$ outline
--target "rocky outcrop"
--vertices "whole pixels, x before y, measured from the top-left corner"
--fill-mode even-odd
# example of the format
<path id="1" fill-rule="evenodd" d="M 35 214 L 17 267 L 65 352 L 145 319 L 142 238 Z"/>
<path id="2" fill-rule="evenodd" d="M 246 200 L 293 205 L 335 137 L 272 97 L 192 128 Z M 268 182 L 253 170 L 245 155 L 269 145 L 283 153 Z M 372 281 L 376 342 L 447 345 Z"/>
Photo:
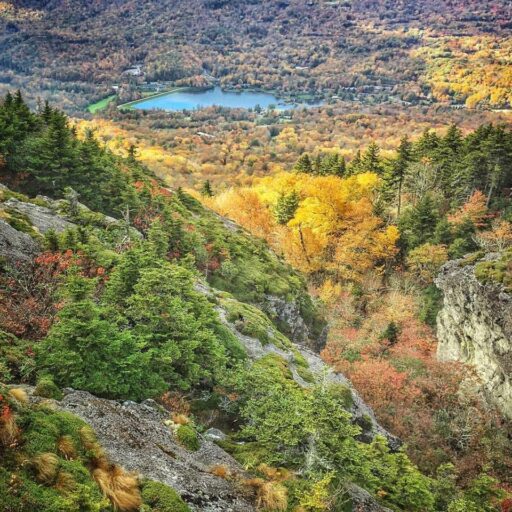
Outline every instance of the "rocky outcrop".
<path id="1" fill-rule="evenodd" d="M 507 417 L 512 418 L 512 295 L 506 292 L 499 283 L 482 283 L 475 275 L 475 264 L 462 260 L 446 263 L 435 282 L 444 293 L 443 306 L 437 318 L 438 358 L 442 361 L 459 361 L 473 365 L 481 379 L 483 389 L 488 397 Z M 499 255 L 488 255 L 484 260 L 491 261 Z"/>
<path id="2" fill-rule="evenodd" d="M 391 512 L 391 510 L 379 504 L 373 496 L 369 492 L 354 484 L 348 484 L 345 488 L 352 502 L 352 510 L 355 512 Z"/>
<path id="3" fill-rule="evenodd" d="M 25 202 L 12 198 L 4 203 L 5 207 L 16 211 L 26 216 L 32 225 L 42 234 L 52 230 L 58 233 L 62 232 L 69 228 L 75 227 L 75 224 L 71 223 L 55 213 L 52 209 L 31 203 Z"/>
<path id="4" fill-rule="evenodd" d="M 146 400 L 139 404 L 129 401 L 121 402 L 98 398 L 88 392 L 66 389 L 64 398 L 60 401 L 50 401 L 58 408 L 78 416 L 90 425 L 96 432 L 99 442 L 105 450 L 110 460 L 144 477 L 164 483 L 177 491 L 194 512 L 255 512 L 254 505 L 243 496 L 240 479 L 251 478 L 233 458 L 213 442 L 226 435 L 216 429 L 208 429 L 200 439 L 200 448 L 196 451 L 189 451 L 179 444 L 168 421 L 169 415 L 154 400 Z M 353 483 L 346 483 L 345 490 L 355 512 L 391 512 L 386 508 L 380 505 L 370 493 Z M 223 465 L 234 478 L 224 479 L 211 473 L 212 467 Z M 24 386 L 32 402 L 36 403 L 49 401 L 33 395 L 33 388 Z"/>
<path id="5" fill-rule="evenodd" d="M 38 252 L 38 244 L 27 234 L 15 229 L 2 219 L 0 219 L 0 258 L 4 259 L 11 263 L 18 261 L 28 261 Z"/>
<path id="6" fill-rule="evenodd" d="M 372 410 L 362 399 L 351 383 L 343 374 L 335 372 L 327 364 L 323 362 L 319 355 L 308 348 L 296 343 L 287 347 L 270 342 L 263 345 L 258 339 L 246 335 L 238 331 L 236 325 L 228 321 L 228 315 L 225 309 L 219 305 L 217 310 L 221 319 L 231 330 L 239 340 L 252 360 L 257 360 L 269 354 L 275 354 L 286 360 L 295 381 L 302 387 L 308 387 L 312 385 L 311 381 L 305 380 L 301 374 L 301 366 L 298 362 L 298 357 L 307 364 L 307 371 L 312 377 L 314 382 L 323 381 L 328 383 L 344 385 L 350 392 L 352 400 L 349 410 L 355 423 L 362 427 L 361 441 L 370 442 L 377 434 L 387 439 L 389 445 L 392 450 L 397 450 L 401 445 L 400 439 L 390 433 L 379 424 Z M 196 286 L 210 297 L 214 297 L 216 291 L 203 283 Z"/>
<path id="7" fill-rule="evenodd" d="M 313 336 L 310 329 L 302 317 L 300 306 L 296 301 L 287 301 L 283 298 L 271 295 L 265 296 L 265 302 L 262 307 L 273 319 L 279 323 L 287 326 L 288 333 L 291 340 L 296 343 L 300 343 L 308 346 L 314 350 L 319 352 L 324 348 L 327 338 L 327 325 L 318 337 Z"/>
<path id="8" fill-rule="evenodd" d="M 218 465 L 226 466 L 232 474 L 244 475 L 244 471 L 235 460 L 206 436 L 200 438 L 200 447 L 198 451 L 190 451 L 181 446 L 176 440 L 171 428 L 167 423 L 169 416 L 153 400 L 147 400 L 139 404 L 132 402 L 120 402 L 97 398 L 89 393 L 81 391 L 67 390 L 66 396 L 57 406 L 78 416 L 94 428 L 100 442 L 113 462 L 118 463 L 128 470 L 138 473 L 147 478 L 164 483 L 175 489 L 188 504 L 192 510 L 204 512 L 250 512 L 254 510 L 253 505 L 244 499 L 239 489 L 233 481 L 221 478 L 210 473 L 212 467 Z"/>

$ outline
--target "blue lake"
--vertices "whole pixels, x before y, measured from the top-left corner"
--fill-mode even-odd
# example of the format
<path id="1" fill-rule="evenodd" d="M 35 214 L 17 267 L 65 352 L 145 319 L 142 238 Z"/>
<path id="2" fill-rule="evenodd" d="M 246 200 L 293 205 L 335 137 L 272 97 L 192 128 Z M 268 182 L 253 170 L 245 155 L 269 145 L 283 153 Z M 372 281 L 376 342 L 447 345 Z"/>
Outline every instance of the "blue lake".
<path id="1" fill-rule="evenodd" d="M 296 104 L 286 103 L 270 93 L 246 91 L 239 92 L 223 91 L 219 86 L 211 89 L 198 91 L 190 90 L 184 90 L 175 92 L 141 101 L 132 105 L 132 108 L 144 110 L 152 110 L 157 109 L 171 111 L 190 110 L 200 108 L 215 106 L 219 106 L 233 108 L 253 108 L 258 105 L 264 109 L 272 105 L 281 110 L 288 110 L 302 106 L 319 106 L 321 103 L 310 103 Z"/>

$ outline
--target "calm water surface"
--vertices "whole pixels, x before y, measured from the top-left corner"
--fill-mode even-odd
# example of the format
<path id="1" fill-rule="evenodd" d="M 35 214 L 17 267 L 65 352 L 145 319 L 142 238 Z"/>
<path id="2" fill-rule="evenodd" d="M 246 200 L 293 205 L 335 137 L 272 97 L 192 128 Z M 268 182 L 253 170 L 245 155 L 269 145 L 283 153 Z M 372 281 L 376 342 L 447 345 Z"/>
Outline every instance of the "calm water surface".
<path id="1" fill-rule="evenodd" d="M 172 92 L 168 94 L 154 98 L 149 98 L 133 105 L 134 109 L 149 110 L 158 109 L 170 111 L 177 111 L 185 109 L 189 110 L 206 107 L 215 106 L 220 106 L 234 108 L 253 108 L 259 105 L 261 108 L 266 108 L 272 105 L 281 110 L 289 110 L 301 106 L 319 106 L 321 103 L 314 103 L 295 104 L 285 103 L 271 93 L 246 91 L 240 92 L 223 91 L 219 86 L 211 89 L 200 91 L 192 91 L 187 90 Z"/>

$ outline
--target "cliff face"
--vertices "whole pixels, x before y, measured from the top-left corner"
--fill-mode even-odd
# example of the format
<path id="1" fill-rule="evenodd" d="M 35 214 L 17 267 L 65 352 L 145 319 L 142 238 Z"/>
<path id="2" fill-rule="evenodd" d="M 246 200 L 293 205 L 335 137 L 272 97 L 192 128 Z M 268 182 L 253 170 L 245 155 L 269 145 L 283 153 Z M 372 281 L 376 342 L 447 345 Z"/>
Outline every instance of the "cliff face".
<path id="1" fill-rule="evenodd" d="M 473 365 L 482 381 L 482 386 L 490 401 L 497 405 L 506 417 L 512 418 L 512 295 L 506 292 L 503 286 L 497 282 L 482 282 L 475 274 L 478 265 L 464 260 L 457 260 L 446 264 L 435 282 L 444 294 L 443 306 L 437 318 L 437 331 L 439 340 L 438 351 L 438 359 L 444 361 L 459 361 Z M 498 259 L 499 255 L 488 255 L 484 259 L 487 266 Z"/>

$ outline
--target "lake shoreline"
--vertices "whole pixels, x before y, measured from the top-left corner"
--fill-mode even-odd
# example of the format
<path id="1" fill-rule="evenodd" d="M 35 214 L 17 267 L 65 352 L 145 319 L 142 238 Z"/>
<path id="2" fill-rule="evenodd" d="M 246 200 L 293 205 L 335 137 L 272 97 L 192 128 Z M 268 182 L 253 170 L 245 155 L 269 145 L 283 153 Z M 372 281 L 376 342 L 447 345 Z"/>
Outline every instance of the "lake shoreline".
<path id="1" fill-rule="evenodd" d="M 253 109 L 259 107 L 263 110 L 271 108 L 275 110 L 291 110 L 302 107 L 308 108 L 321 106 L 320 101 L 323 105 L 324 100 L 315 100 L 315 103 L 299 103 L 290 98 L 279 98 L 274 92 L 258 89 L 223 89 L 220 85 L 205 87 L 178 87 L 153 94 L 149 96 L 128 102 L 118 106 L 118 110 L 157 110 L 172 111 L 193 110 L 215 106 L 227 108 L 234 108 Z M 173 98 L 182 100 L 175 107 L 170 100 L 169 106 L 162 102 L 155 104 L 154 100 L 179 94 L 183 96 Z M 202 98 L 196 103 L 192 103 L 192 96 L 209 93 L 212 99 Z M 141 104 L 149 104 L 149 108 L 140 108 Z M 245 102 L 240 102 L 240 98 L 246 94 Z M 236 103 L 232 103 L 236 97 Z"/>

